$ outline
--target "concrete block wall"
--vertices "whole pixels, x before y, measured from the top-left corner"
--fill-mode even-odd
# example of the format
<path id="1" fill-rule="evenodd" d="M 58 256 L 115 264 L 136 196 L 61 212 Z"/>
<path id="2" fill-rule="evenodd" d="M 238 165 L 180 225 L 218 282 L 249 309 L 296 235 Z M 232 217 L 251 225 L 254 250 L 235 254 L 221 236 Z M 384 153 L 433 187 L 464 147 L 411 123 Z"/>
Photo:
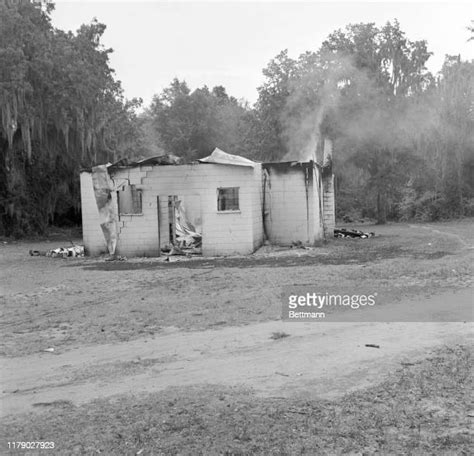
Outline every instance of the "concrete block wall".
<path id="1" fill-rule="evenodd" d="M 254 251 L 254 235 L 255 231 L 254 220 L 256 197 L 256 188 L 259 172 L 256 168 L 222 165 L 201 165 L 202 181 L 207 179 L 206 188 L 201 192 L 203 216 L 203 254 L 209 256 L 220 255 L 249 254 Z M 217 190 L 221 187 L 239 187 L 239 211 L 233 212 L 223 212 L 217 211 Z"/>
<path id="2" fill-rule="evenodd" d="M 318 201 L 319 193 L 315 188 L 314 173 L 308 184 L 308 190 L 306 186 L 305 169 L 299 166 L 292 167 L 288 166 L 284 169 L 282 165 L 273 167 L 265 165 L 269 175 L 268 193 L 266 197 L 268 215 L 266 219 L 267 232 L 270 242 L 278 244 L 287 244 L 298 241 L 307 244 L 311 244 L 321 237 L 319 225 L 319 205 Z M 308 172 L 313 173 L 313 169 Z"/>
<path id="3" fill-rule="evenodd" d="M 327 238 L 332 238 L 335 226 L 335 203 L 334 180 L 334 175 L 330 175 L 323 178 L 323 221 L 324 233 Z"/>
<path id="4" fill-rule="evenodd" d="M 252 214 L 253 222 L 252 226 L 253 230 L 253 249 L 254 251 L 260 247 L 263 243 L 264 239 L 263 214 L 263 205 L 262 168 L 261 163 L 255 166 L 252 183 Z"/>
<path id="5" fill-rule="evenodd" d="M 142 214 L 126 215 L 119 215 L 120 224 L 116 253 L 125 256 L 141 256 L 150 257 L 159 256 L 160 252 L 158 241 L 157 212 L 157 203 L 156 198 L 148 192 L 143 191 L 142 184 L 148 173 L 152 170 L 152 166 L 144 166 L 135 168 L 119 169 L 112 173 L 112 180 L 117 190 L 122 185 L 135 185 L 138 190 L 142 191 Z"/>
<path id="6" fill-rule="evenodd" d="M 208 256 L 248 254 L 256 250 L 263 242 L 263 228 L 262 211 L 263 197 L 261 164 L 253 168 L 228 165 L 206 164 L 190 164 L 177 166 L 150 166 L 116 170 L 111 177 L 117 190 L 122 185 L 135 185 L 142 193 L 142 214 L 120 216 L 118 241 L 116 253 L 127 256 L 159 256 L 161 247 L 169 243 L 168 208 L 168 196 L 176 194 L 183 204 L 192 223 L 201 224 L 203 237 L 203 255 Z M 271 193 L 266 198 L 270 213 L 268 234 L 271 242 L 283 244 L 299 241 L 309 244 L 322 237 L 322 218 L 320 212 L 320 189 L 316 173 L 320 171 L 315 169 L 307 190 L 305 183 L 305 169 L 296 167 L 288 172 L 280 173 L 270 171 Z M 84 242 L 89 254 L 96 255 L 107 251 L 105 242 L 99 223 L 99 216 L 95 200 L 90 173 L 81 173 L 81 192 L 83 215 Z M 239 187 L 239 211 L 217 212 L 217 191 L 218 187 Z"/>
<path id="7" fill-rule="evenodd" d="M 313 170 L 312 197 L 312 213 L 313 227 L 314 241 L 316 241 L 324 239 L 325 235 L 324 231 L 323 218 L 322 178 L 320 169 L 316 166 Z"/>
<path id="8" fill-rule="evenodd" d="M 92 176 L 90 172 L 80 172 L 81 198 L 82 222 L 83 240 L 86 250 L 86 254 L 94 256 L 104 253 L 108 253 L 107 245 L 100 225 L 100 218 L 93 187 Z"/>
<path id="9" fill-rule="evenodd" d="M 261 188 L 260 179 L 261 173 L 259 167 L 255 168 L 226 165 L 204 164 L 191 164 L 178 166 L 157 166 L 145 169 L 118 170 L 112 178 L 116 184 L 122 180 L 136 185 L 142 191 L 143 215 L 121 216 L 122 225 L 117 249 L 118 253 L 125 255 L 159 255 L 160 246 L 169 245 L 168 196 L 177 195 L 184 203 L 187 213 L 191 214 L 191 221 L 201 218 L 202 223 L 203 245 L 203 255 L 208 256 L 252 253 L 261 240 L 262 229 L 254 222 L 254 215 L 260 214 L 259 199 L 255 192 Z M 239 187 L 239 211 L 231 212 L 217 212 L 217 191 L 218 187 Z M 196 212 L 197 201 L 200 207 L 200 218 Z M 158 232 L 158 209 L 160 218 L 160 226 Z M 159 196 L 160 209 L 156 203 Z"/>

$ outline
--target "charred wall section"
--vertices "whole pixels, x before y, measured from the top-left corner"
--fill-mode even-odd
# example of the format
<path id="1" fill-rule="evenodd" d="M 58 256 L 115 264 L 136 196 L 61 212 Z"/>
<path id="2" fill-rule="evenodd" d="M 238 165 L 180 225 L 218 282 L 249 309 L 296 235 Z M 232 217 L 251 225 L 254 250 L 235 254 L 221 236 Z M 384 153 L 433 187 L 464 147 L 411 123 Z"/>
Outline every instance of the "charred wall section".
<path id="1" fill-rule="evenodd" d="M 324 142 L 323 156 L 322 181 L 323 221 L 324 233 L 325 237 L 332 237 L 335 226 L 335 192 L 334 185 L 333 162 L 333 142 L 329 139 L 325 139 Z"/>
<path id="2" fill-rule="evenodd" d="M 319 184 L 319 170 L 313 162 L 280 162 L 278 163 L 266 163 L 262 165 L 263 171 L 264 193 L 264 205 L 263 209 L 265 234 L 268 240 L 272 243 L 285 245 L 300 241 L 305 244 L 312 244 L 323 236 L 320 219 Z"/>

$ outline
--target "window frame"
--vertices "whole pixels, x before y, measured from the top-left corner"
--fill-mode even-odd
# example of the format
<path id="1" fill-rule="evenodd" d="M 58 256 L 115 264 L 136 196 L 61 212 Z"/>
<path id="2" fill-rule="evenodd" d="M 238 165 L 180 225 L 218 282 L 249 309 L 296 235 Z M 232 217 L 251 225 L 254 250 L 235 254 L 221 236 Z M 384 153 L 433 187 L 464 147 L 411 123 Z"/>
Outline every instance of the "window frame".
<path id="1" fill-rule="evenodd" d="M 240 187 L 217 187 L 217 213 L 241 213 L 240 204 Z M 221 200 L 221 192 L 226 190 L 231 190 L 237 192 L 229 199 L 236 200 L 236 204 L 234 200 L 234 206 L 237 205 L 231 209 L 221 209 Z"/>
<path id="2" fill-rule="evenodd" d="M 136 188 L 136 185 L 131 184 L 126 186 L 132 187 L 131 193 L 132 201 L 132 207 L 135 208 L 134 191 L 137 196 L 138 194 L 139 208 L 140 212 L 121 212 L 120 196 L 120 192 L 124 190 L 117 190 L 117 203 L 119 216 L 143 216 L 143 193 L 142 189 Z"/>

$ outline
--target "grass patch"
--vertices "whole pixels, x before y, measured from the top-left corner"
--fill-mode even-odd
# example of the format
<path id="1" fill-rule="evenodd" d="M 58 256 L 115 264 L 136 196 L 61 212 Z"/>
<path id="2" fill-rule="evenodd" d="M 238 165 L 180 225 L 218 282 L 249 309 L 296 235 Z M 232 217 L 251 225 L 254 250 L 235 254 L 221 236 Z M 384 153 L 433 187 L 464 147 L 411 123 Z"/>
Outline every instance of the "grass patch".
<path id="1" fill-rule="evenodd" d="M 378 237 L 366 239 L 335 239 L 311 250 L 289 249 L 241 257 L 214 259 L 196 259 L 174 263 L 159 263 L 151 259 L 131 259 L 125 262 L 101 262 L 88 258 L 59 260 L 28 256 L 30 248 L 49 249 L 53 244 L 33 245 L 20 243 L 3 247 L 0 257 L 0 283 L 5 284 L 0 304 L 3 319 L 1 328 L 0 355 L 19 356 L 36 352 L 41 348 L 55 347 L 56 352 L 85 344 L 106 344 L 153 337 L 167 327 L 191 330 L 215 329 L 281 319 L 281 293 L 290 287 L 299 286 L 329 294 L 371 294 L 377 291 L 381 305 L 403 299 L 472 286 L 474 250 L 468 248 L 473 244 L 472 221 L 425 225 L 397 224 L 363 229 L 377 232 Z"/>
<path id="2" fill-rule="evenodd" d="M 17 416 L 3 421 L 3 433 L 7 440 L 44 440 L 56 442 L 55 449 L 47 454 L 110 454 L 133 455 L 142 450 L 141 455 L 249 455 L 258 455 L 417 454 L 468 455 L 472 448 L 472 419 L 469 406 L 472 391 L 471 350 L 464 345 L 438 350 L 420 364 L 404 363 L 386 382 L 366 390 L 350 394 L 338 401 L 272 398 L 260 398 L 253 395 L 252 391 L 238 388 L 211 387 L 171 389 L 157 394 L 101 400 L 79 407 L 60 407 L 32 415 Z"/>

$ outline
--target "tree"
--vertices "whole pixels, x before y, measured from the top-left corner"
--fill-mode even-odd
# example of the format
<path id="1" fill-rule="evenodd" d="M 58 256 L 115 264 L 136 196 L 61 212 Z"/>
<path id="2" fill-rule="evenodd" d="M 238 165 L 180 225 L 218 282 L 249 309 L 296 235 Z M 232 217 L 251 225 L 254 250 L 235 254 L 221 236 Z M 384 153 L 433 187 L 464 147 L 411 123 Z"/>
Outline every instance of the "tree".
<path id="1" fill-rule="evenodd" d="M 256 118 L 259 124 L 259 128 L 256 128 L 255 134 L 258 134 L 259 158 L 267 160 L 275 160 L 280 158 L 288 151 L 283 136 L 284 126 L 281 119 L 291 90 L 290 84 L 296 74 L 297 68 L 297 62 L 288 56 L 288 51 L 284 50 L 269 62 L 268 66 L 262 71 L 266 79 L 263 85 L 258 88 L 259 97 L 256 106 Z"/>
<path id="2" fill-rule="evenodd" d="M 459 216 L 464 214 L 464 206 L 474 197 L 474 186 L 472 182 L 474 166 L 474 118 L 473 114 L 474 100 L 474 62 L 462 61 L 460 56 L 447 56 L 435 87 L 430 93 L 430 103 L 432 122 L 430 130 L 431 143 L 429 151 L 423 150 L 427 160 L 436 163 L 432 181 L 435 186 L 430 189 L 442 198 L 445 204 L 444 213 L 448 216 Z"/>
<path id="3" fill-rule="evenodd" d="M 119 82 L 114 79 L 113 71 L 109 66 L 110 49 L 106 49 L 99 43 L 106 26 L 95 21 L 88 25 L 83 25 L 75 34 L 53 29 L 50 19 L 52 4 L 43 9 L 30 2 L 6 3 L 0 4 L 0 191 L 0 233 L 17 234 L 32 232 L 43 232 L 56 217 L 72 210 L 78 213 L 80 205 L 78 172 L 80 167 L 85 167 L 115 159 L 119 156 L 133 153 L 138 136 L 135 109 L 140 104 L 139 100 L 125 101 Z"/>
<path id="4" fill-rule="evenodd" d="M 337 117 L 340 124 L 345 127 L 339 130 L 340 143 L 346 151 L 350 142 L 354 161 L 367 171 L 369 176 L 365 190 L 369 194 L 375 192 L 377 222 L 385 223 L 387 215 L 395 204 L 399 186 L 410 179 L 399 172 L 404 159 L 408 158 L 400 120 L 410 100 L 421 94 L 432 83 L 432 78 L 425 65 L 430 55 L 425 41 L 411 41 L 406 38 L 397 21 L 379 28 L 372 24 L 357 24 L 347 26 L 344 32 L 340 30 L 330 35 L 323 44 L 322 51 L 327 52 L 333 57 L 348 59 L 351 64 L 341 95 Z"/>
<path id="5" fill-rule="evenodd" d="M 214 87 L 211 91 L 205 86 L 191 92 L 185 81 L 174 79 L 168 88 L 164 89 L 162 93 L 154 97 L 149 113 L 155 129 L 162 142 L 164 150 L 189 160 L 201 158 L 211 153 L 216 146 L 231 153 L 239 154 L 243 152 L 241 139 L 247 126 L 245 119 L 249 109 L 240 103 L 233 97 L 229 97 L 224 87 L 220 86 Z"/>
<path id="6" fill-rule="evenodd" d="M 424 65 L 432 54 L 428 51 L 426 41 L 411 41 L 407 39 L 397 20 L 392 23 L 388 22 L 381 28 L 376 27 L 374 23 L 348 25 L 344 31 L 339 30 L 331 34 L 323 43 L 321 51 L 327 51 L 340 57 L 345 57 L 350 59 L 355 68 L 365 72 L 372 81 L 389 95 L 396 96 L 404 96 L 419 92 L 430 82 L 431 76 Z"/>
<path id="7" fill-rule="evenodd" d="M 405 36 L 398 21 L 380 27 L 372 23 L 348 25 L 345 29 L 332 32 L 318 50 L 305 52 L 296 60 L 289 57 L 287 51 L 281 52 L 264 70 L 265 82 L 259 89 L 259 97 L 256 107 L 256 118 L 259 125 L 254 130 L 266 140 L 260 139 L 263 159 L 308 159 L 318 150 L 323 136 L 333 138 L 337 149 L 335 156 L 336 169 L 347 170 L 348 174 L 339 177 L 351 188 L 355 187 L 369 199 L 380 223 L 384 223 L 388 215 L 395 215 L 400 188 L 410 178 L 399 170 L 410 171 L 403 161 L 408 159 L 410 145 L 403 132 L 407 127 L 402 116 L 412 109 L 410 105 L 434 83 L 434 79 L 424 66 L 430 55 L 425 41 L 411 41 Z M 350 198 L 356 198 L 353 191 L 342 205 L 355 206 Z M 352 172 L 359 167 L 362 174 Z M 357 176 L 351 184 L 352 175 Z"/>

